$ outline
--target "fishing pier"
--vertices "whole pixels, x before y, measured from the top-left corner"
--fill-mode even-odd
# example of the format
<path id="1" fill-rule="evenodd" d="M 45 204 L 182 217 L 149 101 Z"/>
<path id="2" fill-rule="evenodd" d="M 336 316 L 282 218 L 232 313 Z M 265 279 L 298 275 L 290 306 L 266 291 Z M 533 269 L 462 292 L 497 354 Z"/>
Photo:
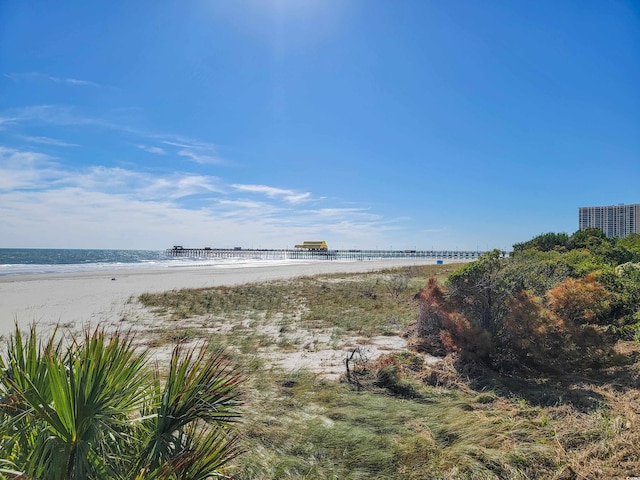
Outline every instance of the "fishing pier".
<path id="1" fill-rule="evenodd" d="M 430 250 L 328 250 L 288 249 L 245 249 L 236 247 L 231 249 L 219 248 L 185 248 L 181 246 L 176 246 L 166 250 L 166 254 L 171 257 L 214 258 L 226 259 L 233 258 L 245 259 L 280 260 L 292 259 L 297 260 L 318 260 L 351 261 L 379 260 L 390 259 L 422 259 L 470 261 L 479 258 L 485 251 L 471 251 L 449 250 L 438 251 Z"/>

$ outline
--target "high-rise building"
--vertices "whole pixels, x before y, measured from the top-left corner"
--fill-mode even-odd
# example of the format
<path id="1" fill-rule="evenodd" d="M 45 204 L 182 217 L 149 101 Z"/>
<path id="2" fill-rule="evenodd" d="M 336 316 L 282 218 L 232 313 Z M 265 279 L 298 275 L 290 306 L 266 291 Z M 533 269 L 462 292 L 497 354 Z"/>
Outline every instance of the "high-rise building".
<path id="1" fill-rule="evenodd" d="M 636 233 L 640 234 L 640 204 L 632 204 L 628 205 L 620 204 L 615 206 L 606 206 L 584 207 L 579 207 L 579 229 L 583 230 L 587 228 L 596 228 L 600 229 L 609 237 L 625 237 L 632 233 Z"/>

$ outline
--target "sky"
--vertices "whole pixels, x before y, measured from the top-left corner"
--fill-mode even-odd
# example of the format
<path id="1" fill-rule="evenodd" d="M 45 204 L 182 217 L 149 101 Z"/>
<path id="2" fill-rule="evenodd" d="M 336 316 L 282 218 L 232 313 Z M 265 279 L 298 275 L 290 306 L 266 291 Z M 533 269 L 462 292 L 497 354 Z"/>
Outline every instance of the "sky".
<path id="1" fill-rule="evenodd" d="M 0 0 L 0 248 L 71 248 L 164 249 L 176 245 L 191 247 L 291 248 L 305 240 L 325 240 L 331 249 L 509 250 L 513 244 L 546 232 L 574 232 L 578 227 L 578 207 L 640 202 L 640 3 L 636 0 L 448 0 L 125 0 L 94 1 Z"/>

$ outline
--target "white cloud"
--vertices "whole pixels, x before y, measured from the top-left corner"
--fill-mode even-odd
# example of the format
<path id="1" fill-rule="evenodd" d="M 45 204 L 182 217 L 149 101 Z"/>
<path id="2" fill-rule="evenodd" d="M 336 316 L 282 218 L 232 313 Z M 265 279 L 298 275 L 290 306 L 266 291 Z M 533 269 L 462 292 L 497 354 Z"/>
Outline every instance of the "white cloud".
<path id="1" fill-rule="evenodd" d="M 165 150 L 159 147 L 143 145 L 137 145 L 137 149 L 138 148 L 149 153 L 160 155 L 166 155 L 167 153 Z"/>
<path id="2" fill-rule="evenodd" d="M 196 163 L 206 165 L 213 165 L 222 163 L 220 159 L 214 156 L 206 154 L 199 153 L 189 150 L 180 150 L 178 153 L 179 156 L 185 157 Z"/>
<path id="3" fill-rule="evenodd" d="M 10 118 L 9 124 L 27 123 L 32 122 L 63 126 L 70 125 L 100 125 L 109 126 L 109 124 L 104 124 L 97 120 L 80 116 L 76 114 L 73 108 L 66 106 L 42 104 L 40 105 L 34 105 L 7 110 L 3 113 L 10 116 L 4 118 Z"/>
<path id="4" fill-rule="evenodd" d="M 101 87 L 101 85 L 94 82 L 73 78 L 64 78 L 36 72 L 24 72 L 20 73 L 14 72 L 15 73 L 4 74 L 5 77 L 15 81 L 44 79 L 55 83 L 79 86 Z"/>
<path id="5" fill-rule="evenodd" d="M 5 127 L 6 126 L 15 124 L 17 119 L 14 117 L 1 117 L 0 115 L 0 130 L 4 129 Z"/>
<path id="6" fill-rule="evenodd" d="M 64 83 L 73 85 L 90 86 L 95 87 L 99 87 L 100 85 L 94 82 L 83 80 L 72 78 L 59 78 L 51 76 L 47 76 L 48 79 L 57 83 Z"/>
<path id="7" fill-rule="evenodd" d="M 186 158 L 195 163 L 203 165 L 217 165 L 225 163 L 220 157 L 217 152 L 217 145 L 181 136 L 173 135 L 155 135 L 155 137 L 160 138 L 162 144 L 178 148 L 177 155 Z"/>
<path id="8" fill-rule="evenodd" d="M 359 208 L 322 208 L 314 211 L 319 215 L 325 217 L 341 217 L 357 215 L 362 216 L 367 216 L 374 219 L 380 218 L 379 216 L 374 214 L 368 213 L 367 209 Z"/>
<path id="9" fill-rule="evenodd" d="M 220 247 L 239 245 L 248 248 L 291 248 L 295 243 L 308 238 L 322 238 L 339 247 L 343 246 L 364 248 L 387 244 L 381 239 L 390 229 L 378 222 L 373 223 L 354 219 L 337 223 L 294 211 L 284 211 L 267 204 L 247 204 L 241 201 L 212 202 L 210 206 L 187 207 L 172 199 L 94 190 L 83 186 L 69 186 L 45 191 L 19 190 L 0 192 L 0 216 L 3 220 L 3 245 L 19 247 L 80 248 L 139 248 L 162 249 L 178 244 L 196 247 L 205 245 Z"/>
<path id="10" fill-rule="evenodd" d="M 312 193 L 257 184 L 227 184 L 220 177 L 184 172 L 159 173 L 154 171 L 100 165 L 65 167 L 59 159 L 36 151 L 14 149 L 0 146 L 0 216 L 2 220 L 3 246 L 78 248 L 164 248 L 174 244 L 276 248 L 290 247 L 306 238 L 340 239 L 362 248 L 373 245 L 376 239 L 397 228 L 392 222 L 386 222 L 366 209 L 332 207 L 314 209 L 300 208 L 312 200 Z M 33 137 L 47 144 L 49 137 Z M 316 203 L 325 201 L 313 198 Z"/>
<path id="11" fill-rule="evenodd" d="M 11 246 L 33 246 L 67 248 L 167 248 L 174 244 L 201 246 L 292 247 L 303 228 L 297 225 L 282 225 L 273 217 L 226 215 L 218 214 L 215 209 L 182 207 L 168 200 L 147 201 L 123 195 L 92 191 L 77 187 L 42 192 L 18 191 L 0 195 L 0 214 L 4 222 L 3 244 Z"/>
<path id="12" fill-rule="evenodd" d="M 83 114 L 77 107 L 67 105 L 45 104 L 41 104 L 9 109 L 0 112 L 0 119 L 4 118 L 6 124 L 10 126 L 27 125 L 27 126 L 44 124 L 64 127 L 69 126 L 90 127 L 101 128 L 132 135 L 147 139 L 156 139 L 158 135 L 145 132 L 136 129 L 129 126 L 120 119 L 117 121 L 111 121 L 107 119 Z"/>
<path id="13" fill-rule="evenodd" d="M 77 162 L 84 149 L 66 150 L 69 158 L 56 158 L 37 151 L 38 145 L 74 147 L 78 145 L 47 136 L 21 136 L 34 145 L 23 151 L 0 146 L 0 216 L 2 220 L 3 246 L 81 248 L 162 248 L 173 244 L 230 246 L 290 247 L 306 238 L 343 239 L 363 248 L 386 243 L 376 240 L 399 228 L 397 223 L 387 221 L 365 208 L 344 208 L 308 191 L 256 183 L 226 183 L 223 178 L 188 172 L 161 173 L 153 169 L 175 168 L 176 164 L 190 166 L 185 160 L 202 164 L 222 164 L 216 144 L 177 135 L 152 133 L 129 127 L 125 121 L 112 122 L 83 114 L 81 108 L 57 105 L 34 105 L 0 112 L 0 128 L 15 129 L 15 137 L 21 137 L 20 127 L 65 126 L 108 129 L 123 136 L 127 145 L 155 155 L 167 155 L 160 166 L 147 161 L 143 171 L 130 162 L 126 168 L 101 165 L 87 165 L 87 157 Z M 58 128 L 47 131 L 60 135 Z"/>
<path id="14" fill-rule="evenodd" d="M 30 188 L 36 188 L 41 185 L 48 183 L 57 178 L 61 175 L 52 157 L 41 153 L 29 151 L 19 151 L 0 146 L 0 190 L 8 190 Z"/>
<path id="15" fill-rule="evenodd" d="M 126 195 L 144 201 L 153 201 L 165 199 L 176 200 L 194 195 L 214 193 L 223 191 L 215 177 L 190 174 L 172 173 L 165 176 L 161 176 L 138 172 L 117 167 L 113 168 L 101 166 L 92 166 L 83 172 L 74 174 L 70 173 L 65 176 L 65 184 L 80 187 L 94 191 Z"/>
<path id="16" fill-rule="evenodd" d="M 218 201 L 218 205 L 225 207 L 230 207 L 235 210 L 244 211 L 253 210 L 251 211 L 259 210 L 263 210 L 269 205 L 262 202 L 243 200 L 239 200 L 223 199 Z"/>
<path id="17" fill-rule="evenodd" d="M 201 150 L 216 151 L 217 146 L 214 144 L 180 136 L 172 135 L 163 135 L 164 140 L 162 140 L 163 145 L 164 144 L 181 148 Z"/>
<path id="18" fill-rule="evenodd" d="M 64 141 L 52 138 L 40 136 L 22 136 L 22 138 L 30 142 L 35 143 L 55 146 L 66 147 L 76 147 L 80 145 L 76 144 L 70 143 Z"/>
<path id="19" fill-rule="evenodd" d="M 263 185 L 243 184 L 233 184 L 232 187 L 238 191 L 263 194 L 271 198 L 280 198 L 292 204 L 297 204 L 311 200 L 311 193 L 307 192 L 302 193 L 291 190 Z"/>
<path id="20" fill-rule="evenodd" d="M 161 176 L 116 167 L 92 166 L 82 170 L 72 170 L 64 169 L 49 156 L 38 152 L 14 150 L 0 146 L 0 189 L 5 190 L 23 189 L 40 190 L 50 190 L 68 187 L 81 188 L 90 191 L 125 195 L 142 200 L 178 199 L 200 194 L 222 193 L 224 189 L 216 177 L 184 173 L 173 173 Z"/>
<path id="21" fill-rule="evenodd" d="M 272 221 L 280 226 L 286 224 L 296 213 L 266 202 L 253 201 L 244 199 L 237 199 L 221 198 L 212 205 L 211 210 L 217 215 L 227 219 L 233 219 L 240 223 L 245 223 L 249 224 L 257 219 L 266 222 Z"/>

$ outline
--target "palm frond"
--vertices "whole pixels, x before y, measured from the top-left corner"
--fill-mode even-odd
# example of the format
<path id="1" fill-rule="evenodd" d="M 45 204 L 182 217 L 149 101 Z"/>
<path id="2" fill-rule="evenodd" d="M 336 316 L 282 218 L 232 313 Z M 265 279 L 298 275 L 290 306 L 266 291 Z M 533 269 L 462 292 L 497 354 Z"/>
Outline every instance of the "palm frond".
<path id="1" fill-rule="evenodd" d="M 222 425 L 235 421 L 238 417 L 240 373 L 230 367 L 222 352 L 218 352 L 211 355 L 202 347 L 196 357 L 194 350 L 187 350 L 179 344 L 173 351 L 166 380 L 157 408 L 157 414 L 149 424 L 149 440 L 140 459 L 146 459 L 146 465 L 139 465 L 155 470 L 171 458 L 182 453 L 187 447 L 180 441 L 181 435 L 186 427 L 202 422 L 210 424 Z"/>
<path id="2" fill-rule="evenodd" d="M 0 468 L 0 477 L 46 480 L 83 479 L 140 479 L 144 478 L 203 479 L 222 475 L 230 459 L 238 453 L 237 440 L 227 427 L 238 418 L 240 373 L 230 367 L 221 351 L 210 356 L 203 346 L 198 352 L 179 346 L 174 349 L 166 378 L 148 368 L 148 352 L 137 349 L 130 335 L 120 332 L 108 334 L 103 330 L 85 331 L 82 337 L 59 338 L 57 329 L 42 344 L 33 325 L 27 338 L 17 329 L 7 344 L 6 354 L 0 358 L 0 458 L 5 460 L 7 468 Z"/>

